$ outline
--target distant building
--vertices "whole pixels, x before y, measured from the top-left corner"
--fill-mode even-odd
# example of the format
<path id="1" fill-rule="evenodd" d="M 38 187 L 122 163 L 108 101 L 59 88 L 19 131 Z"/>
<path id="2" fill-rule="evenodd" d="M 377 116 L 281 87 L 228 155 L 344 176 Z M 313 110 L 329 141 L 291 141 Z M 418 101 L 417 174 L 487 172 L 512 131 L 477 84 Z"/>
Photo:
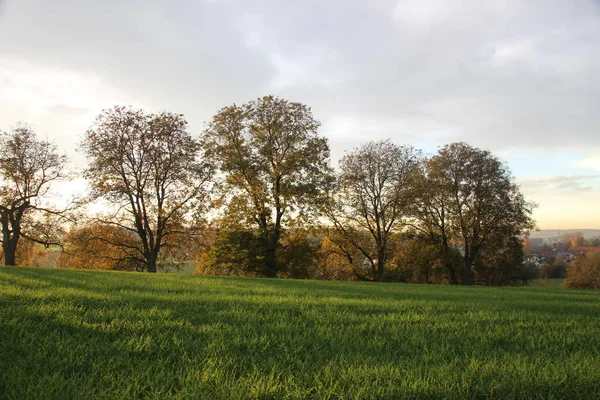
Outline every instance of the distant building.
<path id="1" fill-rule="evenodd" d="M 545 262 L 544 258 L 538 255 L 532 255 L 526 259 L 526 263 L 534 265 L 539 268 L 540 267 L 545 263 Z"/>
<path id="2" fill-rule="evenodd" d="M 574 261 L 575 256 L 572 252 L 566 251 L 562 251 L 564 252 L 557 252 L 556 254 L 556 258 L 562 258 L 565 263 L 570 263 L 573 259 Z"/>
<path id="3" fill-rule="evenodd" d="M 582 246 L 579 246 L 571 248 L 569 252 L 573 254 L 574 255 L 578 255 L 587 253 L 591 252 L 596 253 L 600 253 L 600 247 Z"/>
<path id="4" fill-rule="evenodd" d="M 362 262 L 361 269 L 364 270 L 370 270 L 371 268 L 371 263 L 367 257 L 364 257 L 363 264 Z M 374 259 L 373 262 L 376 266 L 378 262 L 378 260 L 376 259 Z"/>

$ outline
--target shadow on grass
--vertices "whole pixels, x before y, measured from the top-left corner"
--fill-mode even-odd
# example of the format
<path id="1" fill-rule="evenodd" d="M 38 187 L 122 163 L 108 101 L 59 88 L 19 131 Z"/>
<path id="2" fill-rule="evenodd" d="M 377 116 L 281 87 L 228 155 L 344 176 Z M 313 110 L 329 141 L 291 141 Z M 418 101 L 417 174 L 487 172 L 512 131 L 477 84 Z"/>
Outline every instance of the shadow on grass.
<path id="1" fill-rule="evenodd" d="M 511 290 L 506 297 L 496 290 L 421 286 L 405 286 L 246 279 L 176 277 L 71 271 L 40 271 L 33 269 L 2 270 L 9 285 L 42 290 L 50 297 L 41 303 L 28 291 L 4 301 L 0 332 L 2 355 L 0 370 L 13 377 L 22 374 L 35 380 L 54 372 L 66 381 L 112 379 L 114 388 L 138 382 L 133 394 L 152 397 L 150 388 L 163 387 L 172 395 L 201 384 L 243 386 L 246 379 L 273 379 L 280 384 L 276 397 L 283 397 L 294 383 L 304 398 L 311 393 L 334 393 L 329 397 L 354 397 L 361 386 L 382 397 L 404 394 L 416 397 L 477 398 L 515 397 L 522 390 L 544 397 L 563 397 L 567 392 L 584 399 L 599 388 L 590 371 L 561 380 L 559 374 L 577 367 L 567 355 L 581 355 L 583 362 L 593 362 L 600 344 L 596 334 L 585 338 L 585 342 L 569 339 L 569 330 L 560 335 L 543 325 L 549 321 L 587 323 L 591 332 L 598 332 L 597 307 L 579 307 L 591 297 L 574 293 L 577 301 L 561 305 L 548 293 Z M 511 318 L 524 322 L 523 312 L 545 315 L 527 325 L 511 325 Z M 12 385 L 0 377 L 1 386 Z M 152 374 L 162 378 L 153 381 Z"/>
<path id="2" fill-rule="evenodd" d="M 305 303 L 319 303 L 334 300 L 352 303 L 357 313 L 379 313 L 392 312 L 405 302 L 411 302 L 428 310 L 432 307 L 444 309 L 450 307 L 456 312 L 510 310 L 514 311 L 577 317 L 592 317 L 600 314 L 600 291 L 560 291 L 530 290 L 520 288 L 459 287 L 423 285 L 302 281 L 249 278 L 240 279 L 215 277 L 211 278 L 197 277 L 161 276 L 159 285 L 152 275 L 133 273 L 99 273 L 94 271 L 46 270 L 40 275 L 40 270 L 31 268 L 15 268 L 11 278 L 13 284 L 31 287 L 51 285 L 68 289 L 77 289 L 90 293 L 117 296 L 130 301 L 134 297 L 141 302 L 152 299 L 157 295 L 173 298 L 171 305 L 177 309 L 178 296 L 188 301 L 201 300 L 211 292 L 220 297 L 224 292 L 241 300 L 259 296 L 258 303 L 267 303 L 271 297 L 277 300 L 287 299 L 288 304 L 298 300 Z M 16 276 L 28 277 L 28 281 L 20 283 Z M 96 276 L 103 280 L 93 280 Z"/>

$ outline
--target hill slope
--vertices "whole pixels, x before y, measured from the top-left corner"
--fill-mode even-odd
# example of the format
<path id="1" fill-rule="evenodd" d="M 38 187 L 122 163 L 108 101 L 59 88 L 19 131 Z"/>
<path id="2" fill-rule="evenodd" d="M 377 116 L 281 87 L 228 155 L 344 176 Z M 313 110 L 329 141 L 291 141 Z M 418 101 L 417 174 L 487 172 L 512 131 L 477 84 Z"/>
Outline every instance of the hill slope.
<path id="1" fill-rule="evenodd" d="M 211 398 L 579 398 L 600 397 L 600 292 L 559 289 L 460 287 L 225 278 L 0 267 L 0 398 Z"/>

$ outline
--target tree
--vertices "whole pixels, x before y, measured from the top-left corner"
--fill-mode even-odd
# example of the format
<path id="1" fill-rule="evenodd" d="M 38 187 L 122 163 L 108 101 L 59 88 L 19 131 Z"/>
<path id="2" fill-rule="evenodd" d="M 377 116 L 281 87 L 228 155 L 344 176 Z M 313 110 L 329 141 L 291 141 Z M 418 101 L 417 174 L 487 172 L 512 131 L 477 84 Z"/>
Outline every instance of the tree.
<path id="1" fill-rule="evenodd" d="M 547 259 L 549 260 L 541 268 L 540 273 L 540 277 L 544 279 L 565 279 L 567 272 L 567 266 L 568 266 L 563 257 L 556 257 L 556 258 Z"/>
<path id="2" fill-rule="evenodd" d="M 522 284 L 526 284 L 532 279 L 537 278 L 537 268 L 524 263 L 524 257 L 523 244 L 520 238 L 516 236 L 507 236 L 503 237 L 494 237 L 499 242 L 485 245 L 474 263 L 474 283 L 490 286 L 501 286 Z"/>
<path id="3" fill-rule="evenodd" d="M 434 245 L 439 257 L 447 270 L 450 284 L 458 284 L 458 267 L 455 261 L 456 247 L 453 243 L 453 234 L 450 207 L 451 200 L 448 196 L 442 174 L 433 169 L 429 161 L 425 160 L 422 166 L 422 170 L 414 185 L 415 200 L 412 211 L 415 222 L 412 226 L 423 235 L 423 240 Z"/>
<path id="4" fill-rule="evenodd" d="M 38 243 L 29 240 L 26 238 L 22 237 L 19 241 L 15 255 L 15 259 L 18 260 L 20 265 L 23 265 L 39 267 L 52 267 L 56 258 L 62 251 L 59 249 L 47 247 Z M 4 253 L 0 246 L 0 259 L 4 259 Z"/>
<path id="5" fill-rule="evenodd" d="M 53 183 L 65 177 L 66 163 L 66 156 L 58 154 L 56 146 L 47 140 L 39 140 L 34 132 L 29 126 L 19 125 L 9 133 L 4 132 L 0 134 L 0 223 L 2 227 L 2 246 L 5 265 L 17 265 L 16 254 L 20 239 L 25 238 L 33 242 L 45 245 L 58 245 L 61 232 L 61 226 L 58 220 L 65 216 L 66 210 L 58 209 L 49 205 L 47 196 Z"/>
<path id="6" fill-rule="evenodd" d="M 314 119 L 311 110 L 305 105 L 271 96 L 266 96 L 240 106 L 234 105 L 221 109 L 213 118 L 205 134 L 204 144 L 207 156 L 220 170 L 224 177 L 225 196 L 223 200 L 230 205 L 235 202 L 235 206 L 242 217 L 257 228 L 264 253 L 263 275 L 271 277 L 276 276 L 279 270 L 277 263 L 277 253 L 284 230 L 290 219 L 314 207 L 330 180 L 329 149 L 326 139 L 318 135 L 319 122 Z"/>
<path id="7" fill-rule="evenodd" d="M 324 212 L 333 228 L 363 254 L 370 263 L 374 279 L 382 280 L 389 256 L 389 244 L 391 235 L 405 224 L 409 208 L 412 203 L 412 182 L 418 168 L 420 153 L 410 146 L 399 146 L 387 141 L 379 142 L 371 142 L 345 155 L 340 162 L 340 172 L 337 182 L 337 186 L 330 199 L 325 205 Z M 357 240 L 357 231 L 368 232 L 370 239 L 367 243 Z"/>
<path id="8" fill-rule="evenodd" d="M 400 244 L 399 248 L 394 255 L 393 263 L 396 267 L 394 271 L 395 276 L 393 280 L 405 282 L 435 284 L 448 282 L 447 271 L 444 267 L 443 261 L 435 246 L 426 238 L 412 232 L 406 232 L 399 237 Z"/>
<path id="9" fill-rule="evenodd" d="M 600 253 L 590 252 L 580 256 L 574 261 L 568 265 L 565 286 L 572 288 L 585 288 L 600 289 Z"/>
<path id="10" fill-rule="evenodd" d="M 119 226 L 103 224 L 98 222 L 93 222 L 82 227 L 73 229 L 64 236 L 65 251 L 61 253 L 56 261 L 56 266 L 65 268 L 84 269 L 142 271 L 146 268 L 145 260 L 140 260 L 141 242 L 138 235 Z"/>
<path id="11" fill-rule="evenodd" d="M 437 246 L 449 272 L 451 284 L 458 283 L 457 271 L 462 270 L 462 284 L 468 285 L 473 283 L 472 266 L 483 249 L 504 242 L 503 238 L 516 236 L 535 227 L 531 215 L 534 204 L 526 202 L 517 185 L 504 164 L 489 152 L 472 147 L 464 143 L 454 143 L 443 147 L 432 157 L 424 163 L 421 176 L 416 187 L 417 193 L 414 214 L 416 222 L 415 226 Z M 451 259 L 451 247 L 458 247 L 462 256 L 462 265 L 456 265 Z"/>
<path id="12" fill-rule="evenodd" d="M 277 255 L 278 259 L 278 263 L 281 267 L 281 272 L 284 277 L 298 279 L 307 279 L 312 278 L 318 275 L 317 265 L 320 260 L 321 240 L 322 238 L 307 229 L 299 228 L 294 229 L 282 239 L 280 250 Z"/>
<path id="13" fill-rule="evenodd" d="M 586 246 L 587 242 L 584 237 L 582 232 L 579 231 L 577 232 L 564 233 L 561 237 L 561 241 L 562 247 L 566 250 L 571 249 L 575 247 Z"/>
<path id="14" fill-rule="evenodd" d="M 532 253 L 532 250 L 531 241 L 528 235 L 525 235 L 521 240 L 523 248 L 523 252 L 528 255 Z"/>
<path id="15" fill-rule="evenodd" d="M 171 237 L 184 234 L 186 217 L 202 205 L 207 196 L 206 189 L 211 176 L 211 167 L 200 159 L 200 145 L 187 131 L 187 122 L 183 115 L 166 112 L 147 114 L 142 110 L 118 106 L 101 113 L 86 134 L 81 147 L 89 159 L 89 165 L 84 174 L 93 187 L 93 197 L 106 199 L 115 207 L 110 216 L 96 219 L 100 223 L 116 226 L 138 235 L 141 242 L 140 248 L 123 242 L 120 246 L 135 252 L 144 261 L 148 272 L 156 272 L 161 250 L 169 246 Z"/>
<path id="16" fill-rule="evenodd" d="M 360 268 L 364 257 L 356 248 L 348 244 L 347 241 L 333 231 L 331 235 L 322 237 L 318 259 L 316 264 L 317 270 L 314 278 L 328 280 L 355 280 L 362 279 Z"/>

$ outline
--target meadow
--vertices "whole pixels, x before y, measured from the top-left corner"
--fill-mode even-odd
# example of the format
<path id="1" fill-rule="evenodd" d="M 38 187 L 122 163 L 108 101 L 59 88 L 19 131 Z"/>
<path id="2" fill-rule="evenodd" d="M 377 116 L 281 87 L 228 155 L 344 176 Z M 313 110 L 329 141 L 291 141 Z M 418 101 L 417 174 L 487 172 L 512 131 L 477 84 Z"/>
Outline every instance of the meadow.
<path id="1" fill-rule="evenodd" d="M 185 276 L 181 275 L 0 267 L 0 399 L 193 399 L 373 399 L 377 398 L 436 399 L 581 399 L 600 398 L 600 292 L 541 287 L 495 288 Z"/>

